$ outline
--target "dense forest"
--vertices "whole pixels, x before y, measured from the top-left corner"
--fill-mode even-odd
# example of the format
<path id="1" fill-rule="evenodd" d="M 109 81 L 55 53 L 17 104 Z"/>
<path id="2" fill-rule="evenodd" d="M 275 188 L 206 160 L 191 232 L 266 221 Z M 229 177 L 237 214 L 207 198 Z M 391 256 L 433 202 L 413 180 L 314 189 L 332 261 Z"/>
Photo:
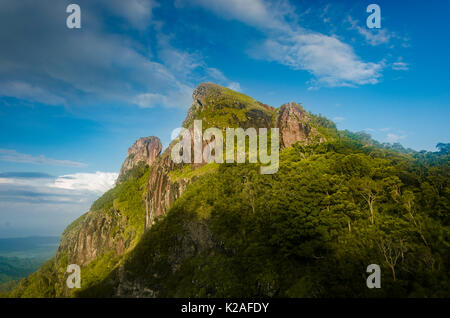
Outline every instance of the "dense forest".
<path id="1" fill-rule="evenodd" d="M 258 102 L 245 95 L 214 84 L 202 84 L 193 92 L 194 102 L 184 123 L 187 128 L 195 118 L 201 118 L 208 127 L 244 127 L 277 125 L 287 131 L 293 127 L 301 138 L 295 143 L 285 145 L 280 153 L 278 173 L 267 175 L 261 174 L 259 164 L 234 164 L 172 165 L 167 158 L 171 145 L 152 166 L 138 165 L 124 175 L 122 182 L 99 198 L 89 211 L 65 230 L 57 256 L 23 281 L 9 296 L 16 297 L 337 297 L 450 297 L 449 257 L 450 157 L 448 144 L 439 143 L 437 152 L 415 151 L 396 144 L 379 144 L 367 134 L 338 130 L 333 122 L 322 116 L 308 113 L 297 103 L 286 104 L 277 109 Z M 166 212 L 156 217 L 154 225 L 145 228 L 150 202 L 162 197 L 154 189 L 163 187 L 174 195 L 183 189 L 181 196 L 173 199 Z M 67 265 L 78 260 L 82 262 L 82 289 L 68 290 L 65 286 Z M 366 287 L 367 266 L 376 263 L 381 267 L 381 288 L 370 289 Z M 151 187 L 148 180 L 164 180 L 156 186 Z M 84 249 L 88 237 L 91 249 Z M 86 260 L 86 252 L 96 256 Z"/>
<path id="2" fill-rule="evenodd" d="M 435 153 L 426 152 L 418 153 L 400 149 L 394 150 L 378 145 L 368 145 L 364 136 L 343 132 L 339 141 L 308 146 L 295 145 L 281 152 L 279 173 L 272 175 L 260 175 L 257 165 L 221 165 L 215 173 L 204 176 L 190 186 L 165 217 L 160 219 L 145 235 L 133 252 L 128 256 L 124 266 L 128 279 L 142 283 L 161 297 L 445 297 L 449 297 L 449 218 L 448 209 L 450 205 L 449 170 L 449 154 L 443 149 Z M 80 292 L 80 296 L 111 296 L 118 281 L 116 270 L 102 282 Z M 365 281 L 367 277 L 366 268 L 369 264 L 380 264 L 382 271 L 382 289 L 367 289 Z"/>

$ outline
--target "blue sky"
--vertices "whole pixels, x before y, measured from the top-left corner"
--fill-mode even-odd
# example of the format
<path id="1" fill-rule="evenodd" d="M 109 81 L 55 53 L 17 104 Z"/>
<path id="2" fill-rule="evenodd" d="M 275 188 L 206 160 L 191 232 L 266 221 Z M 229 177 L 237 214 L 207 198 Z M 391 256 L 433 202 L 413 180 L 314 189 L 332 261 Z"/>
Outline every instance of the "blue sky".
<path id="1" fill-rule="evenodd" d="M 301 102 L 306 109 L 335 120 L 339 128 L 367 132 L 381 142 L 398 142 L 413 149 L 434 151 L 437 142 L 449 142 L 450 80 L 449 1 L 355 1 L 175 0 L 171 1 L 141 0 L 58 1 L 6 0 L 0 4 L 0 162 L 0 236 L 11 236 L 59 234 L 70 222 L 87 210 L 94 199 L 111 186 L 130 145 L 139 137 L 156 135 L 167 147 L 172 129 L 180 126 L 190 105 L 192 90 L 201 82 L 212 81 L 238 90 L 274 107 L 290 101 Z M 78 30 L 66 28 L 66 5 L 74 2 L 81 6 L 82 28 Z M 381 30 L 368 29 L 366 6 L 376 2 L 381 8 Z"/>

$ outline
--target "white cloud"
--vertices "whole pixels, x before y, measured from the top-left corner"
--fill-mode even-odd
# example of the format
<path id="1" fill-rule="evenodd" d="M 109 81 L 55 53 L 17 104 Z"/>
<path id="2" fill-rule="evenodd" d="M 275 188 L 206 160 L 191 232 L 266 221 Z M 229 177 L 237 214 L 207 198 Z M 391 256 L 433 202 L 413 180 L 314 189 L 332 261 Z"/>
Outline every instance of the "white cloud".
<path id="1" fill-rule="evenodd" d="M 129 0 L 125 1 L 121 0 L 103 0 L 104 3 L 109 10 L 114 14 L 124 18 L 129 21 L 132 26 L 138 29 L 144 29 L 150 25 L 152 18 L 152 12 L 153 8 L 160 6 L 156 1 L 152 0 Z"/>
<path id="2" fill-rule="evenodd" d="M 100 172 L 94 173 L 79 173 L 64 175 L 57 178 L 49 187 L 70 190 L 74 190 L 79 191 L 86 190 L 92 192 L 103 193 L 110 189 L 114 184 L 118 176 L 118 173 Z"/>
<path id="3" fill-rule="evenodd" d="M 86 164 L 69 160 L 59 160 L 45 157 L 44 155 L 37 156 L 33 156 L 28 154 L 20 153 L 15 150 L 9 149 L 4 149 L 0 148 L 0 160 L 4 161 L 21 163 L 25 163 L 40 164 L 61 166 L 74 167 L 82 167 L 86 166 Z"/>
<path id="4" fill-rule="evenodd" d="M 47 104 L 50 105 L 60 105 L 65 103 L 64 99 L 51 93 L 40 87 L 34 86 L 24 82 L 20 81 L 7 81 L 0 84 L 0 96 L 16 97 L 16 98 L 29 100 Z"/>
<path id="5" fill-rule="evenodd" d="M 366 40 L 370 45 L 374 46 L 382 44 L 388 43 L 391 37 L 391 36 L 386 29 L 373 29 L 369 30 L 358 26 L 357 28 L 359 33 L 364 36 Z"/>
<path id="6" fill-rule="evenodd" d="M 261 0 L 250 0 L 246 1 L 232 0 L 219 0 L 215 1 L 203 0 L 194 0 L 189 3 L 205 8 L 226 19 L 233 19 L 257 28 L 265 34 L 268 38 L 261 44 L 249 52 L 253 57 L 277 62 L 296 70 L 305 70 L 314 75 L 313 86 L 349 86 L 378 83 L 384 63 L 367 63 L 361 60 L 354 52 L 352 47 L 336 38 L 332 37 L 300 27 L 297 23 L 298 17 L 295 13 L 295 9 L 286 1 L 269 2 Z M 185 1 L 178 0 L 179 4 L 185 4 Z"/>
<path id="7" fill-rule="evenodd" d="M 118 176 L 118 173 L 102 172 L 94 173 L 79 173 L 63 175 L 58 177 L 45 177 L 40 178 L 30 177 L 29 178 L 17 176 L 5 177 L 0 178 L 0 201 L 17 202 L 26 203 L 66 204 L 70 203 L 91 202 L 103 193 L 113 187 Z"/>
<path id="8" fill-rule="evenodd" d="M 388 133 L 386 139 L 389 143 L 394 143 L 402 139 L 406 138 L 406 135 L 399 135 L 392 133 Z"/>
<path id="9" fill-rule="evenodd" d="M 210 67 L 206 69 L 206 74 L 210 77 L 220 82 L 224 82 L 228 81 L 228 80 L 224 74 L 219 70 L 216 68 L 215 68 Z"/>
<path id="10" fill-rule="evenodd" d="M 392 65 L 392 69 L 395 70 L 401 71 L 405 71 L 409 70 L 409 65 L 407 63 L 399 61 L 400 62 L 394 62 Z"/>
<path id="11" fill-rule="evenodd" d="M 189 86 L 180 84 L 178 89 L 173 89 L 167 95 L 156 93 L 146 93 L 140 94 L 136 96 L 132 99 L 133 103 L 137 105 L 142 108 L 149 108 L 157 106 L 174 107 L 186 107 L 190 105 L 192 100 L 191 94 L 194 88 Z"/>
<path id="12" fill-rule="evenodd" d="M 317 33 L 310 33 L 306 34 L 298 33 L 283 38 L 269 39 L 254 53 L 255 58 L 262 54 L 262 57 L 289 66 L 293 69 L 298 70 L 307 70 L 315 76 L 316 80 L 313 80 L 314 85 L 335 87 L 340 86 L 351 86 L 367 84 L 376 84 L 381 76 L 382 63 L 366 63 L 360 60 L 355 54 L 352 47 L 333 37 L 327 36 Z"/>
<path id="13" fill-rule="evenodd" d="M 164 35 L 161 30 L 162 22 L 154 20 L 153 9 L 159 5 L 153 0 L 104 0 L 98 1 L 79 0 L 82 11 L 83 26 L 81 32 L 65 29 L 65 2 L 55 2 L 43 1 L 36 5 L 34 0 L 23 0 L 19 2 L 14 1 L 0 2 L 0 42 L 9 43 L 0 50 L 0 95 L 15 97 L 26 100 L 54 105 L 66 103 L 72 105 L 103 102 L 113 102 L 123 105 L 135 104 L 142 107 L 165 106 L 188 107 L 191 103 L 190 96 L 195 83 L 202 81 L 207 72 L 207 66 L 201 55 L 173 48 L 170 42 L 173 36 Z M 130 30 L 136 29 L 140 31 L 152 28 L 148 32 L 156 35 L 156 41 L 137 41 Z M 114 24 L 114 33 L 107 30 L 112 18 L 118 18 L 124 20 Z M 186 95 L 186 87 L 191 91 Z"/>
<path id="14" fill-rule="evenodd" d="M 347 19 L 351 25 L 351 29 L 356 30 L 359 34 L 363 36 L 368 44 L 375 46 L 382 44 L 387 44 L 395 35 L 394 33 L 390 32 L 385 28 L 379 29 L 368 29 L 364 27 L 359 26 L 357 20 L 355 20 L 349 15 Z"/>
<path id="15" fill-rule="evenodd" d="M 229 88 L 236 91 L 240 92 L 241 90 L 241 88 L 240 83 L 237 82 L 233 82 L 229 84 L 228 87 Z"/>
<path id="16" fill-rule="evenodd" d="M 383 139 L 387 142 L 391 143 L 395 143 L 408 137 L 406 133 L 402 131 L 397 131 L 394 129 L 387 127 L 383 127 L 385 128 L 375 128 L 377 129 L 369 128 L 365 128 L 364 131 L 368 133 L 375 134 L 375 136 L 377 136 L 379 140 L 383 140 Z"/>
<path id="17" fill-rule="evenodd" d="M 20 173 L 3 173 L 0 179 L 0 219 L 10 224 L 9 232 L 17 236 L 20 231 L 26 235 L 34 234 L 37 229 L 41 234 L 48 235 L 50 230 L 60 233 L 65 227 L 82 214 L 89 210 L 90 205 L 105 191 L 113 186 L 117 173 L 98 172 L 94 173 L 81 173 L 65 175 L 55 178 L 48 175 L 25 172 Z"/>
<path id="18" fill-rule="evenodd" d="M 175 4 L 179 7 L 184 6 L 186 3 L 193 4 L 203 7 L 226 19 L 234 19 L 253 26 L 261 27 L 265 27 L 269 25 L 273 27 L 275 23 L 278 23 L 278 20 L 274 20 L 273 17 L 274 12 L 270 12 L 264 1 L 260 0 L 217 0 L 213 1 L 209 0 L 191 0 L 189 1 L 177 0 Z"/>
<path id="19" fill-rule="evenodd" d="M 338 122 L 344 121 L 346 119 L 344 117 L 336 116 L 338 117 L 334 117 L 333 120 L 333 121 Z"/>

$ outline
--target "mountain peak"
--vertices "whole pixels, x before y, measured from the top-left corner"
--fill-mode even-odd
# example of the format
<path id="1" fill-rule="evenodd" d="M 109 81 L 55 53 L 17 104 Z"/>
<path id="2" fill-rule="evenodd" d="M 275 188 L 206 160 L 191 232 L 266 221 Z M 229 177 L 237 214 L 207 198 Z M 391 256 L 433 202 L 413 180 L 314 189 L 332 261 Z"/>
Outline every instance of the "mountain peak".
<path id="1" fill-rule="evenodd" d="M 242 93 L 220 85 L 208 82 L 198 84 L 192 95 L 193 103 L 182 126 L 188 128 L 193 122 L 193 120 L 203 120 L 203 128 L 214 127 L 224 128 L 227 127 L 271 127 L 276 113 L 275 108 L 264 104 Z"/>
<path id="2" fill-rule="evenodd" d="M 192 96 L 194 102 L 197 102 L 196 101 L 201 103 L 202 100 L 208 96 L 209 96 L 214 93 L 219 93 L 226 88 L 217 84 L 210 82 L 206 82 L 199 84 L 194 90 Z"/>
<path id="3" fill-rule="evenodd" d="M 148 165 L 152 165 L 161 152 L 163 147 L 159 138 L 154 136 L 153 136 L 139 138 L 128 150 L 128 155 L 123 164 L 122 165 L 119 176 L 117 180 L 117 184 L 125 180 L 127 172 L 138 165 L 142 162 Z"/>

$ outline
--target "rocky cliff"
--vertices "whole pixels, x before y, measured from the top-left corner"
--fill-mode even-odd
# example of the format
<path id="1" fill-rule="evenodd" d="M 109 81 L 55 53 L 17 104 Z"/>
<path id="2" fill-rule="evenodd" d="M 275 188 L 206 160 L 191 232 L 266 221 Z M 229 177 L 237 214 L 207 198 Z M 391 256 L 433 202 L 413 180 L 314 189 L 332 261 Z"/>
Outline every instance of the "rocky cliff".
<path id="1" fill-rule="evenodd" d="M 202 83 L 192 93 L 193 102 L 182 126 L 193 131 L 193 121 L 197 119 L 202 120 L 203 128 L 214 127 L 222 128 L 230 127 L 279 128 L 280 134 L 280 148 L 286 148 L 297 142 L 308 144 L 314 141 L 322 142 L 326 139 L 311 125 L 311 116 L 299 105 L 293 102 L 283 105 L 278 109 L 259 102 L 248 96 L 213 83 Z M 156 161 L 151 172 L 148 187 L 148 193 L 146 223 L 147 229 L 158 215 L 164 215 L 173 202 L 182 195 L 187 186 L 192 180 L 191 178 L 179 178 L 175 181 L 171 180 L 170 175 L 171 171 L 182 171 L 185 165 L 181 164 L 174 164 L 169 156 L 173 145 L 172 143 Z M 192 169 L 199 169 L 203 164 L 192 164 Z"/>
<path id="2" fill-rule="evenodd" d="M 175 164 L 170 155 L 177 139 L 160 155 L 161 145 L 156 137 L 138 140 L 131 148 L 122 169 L 122 180 L 93 204 L 90 211 L 71 224 L 64 233 L 56 256 L 22 282 L 11 295 L 17 297 L 238 297 L 380 297 L 391 296 L 424 297 L 447 296 L 448 269 L 448 245 L 444 238 L 448 231 L 444 217 L 448 209 L 445 204 L 433 206 L 427 202 L 448 202 L 448 186 L 443 184 L 442 177 L 448 175 L 448 157 L 435 156 L 432 169 L 411 156 L 368 143 L 365 136 L 337 130 L 335 124 L 323 117 L 306 112 L 301 105 L 291 102 L 277 109 L 259 102 L 245 95 L 211 83 L 203 83 L 193 93 L 193 103 L 183 124 L 185 128 L 192 130 L 194 120 L 201 119 L 204 127 L 280 128 L 280 168 L 275 175 L 260 174 L 258 164 L 220 164 L 215 163 Z M 366 284 L 352 278 L 361 276 L 361 264 L 381 263 L 387 273 L 383 290 L 367 289 Z M 82 286 L 81 290 L 69 290 L 66 286 L 68 264 L 81 264 Z M 367 205 L 366 194 L 375 190 L 378 198 L 376 208 L 376 223 L 371 220 Z M 385 262 L 387 251 L 394 250 L 405 259 L 394 268 Z M 430 184 L 442 184 L 442 193 L 432 191 Z M 414 200 L 426 192 L 427 200 Z M 437 168 L 435 160 L 442 160 Z"/>
<path id="3" fill-rule="evenodd" d="M 192 93 L 193 102 L 182 126 L 193 131 L 193 120 L 202 119 L 204 128 L 209 127 L 246 127 L 265 128 L 278 127 L 280 131 L 280 144 L 282 148 L 288 147 L 297 142 L 308 144 L 318 138 L 324 140 L 318 132 L 311 124 L 311 116 L 299 105 L 293 102 L 283 105 L 278 109 L 261 103 L 245 95 L 212 83 L 202 83 Z M 142 200 L 145 210 L 145 228 L 149 228 L 154 222 L 155 218 L 165 214 L 173 203 L 181 196 L 187 187 L 196 177 L 195 173 L 185 176 L 173 178 L 174 173 L 180 173 L 186 168 L 186 164 L 175 164 L 171 159 L 170 153 L 175 141 L 161 154 L 162 145 L 158 137 L 152 136 L 138 139 L 128 150 L 128 155 L 123 164 L 118 179 L 118 184 L 125 181 L 130 171 L 143 163 L 152 167 L 149 176 L 144 198 Z M 118 209 L 113 207 L 109 213 L 98 213 L 90 212 L 80 219 L 76 228 L 71 231 L 67 231 L 61 243 L 59 251 L 68 253 L 73 261 L 81 265 L 87 264 L 105 251 L 113 250 L 119 255 L 130 246 L 130 240 L 124 240 L 123 235 L 118 235 L 127 228 L 127 220 Z M 204 164 L 190 164 L 189 168 L 194 171 L 200 169 Z M 114 227 L 115 233 L 111 235 Z"/>
<path id="4" fill-rule="evenodd" d="M 283 105 L 279 108 L 276 122 L 276 126 L 280 129 L 280 146 L 283 148 L 289 147 L 296 142 L 301 142 L 305 144 L 309 144 L 319 137 L 319 141 L 324 141 L 324 139 L 310 123 L 311 117 L 303 108 L 303 107 L 293 102 L 291 102 Z"/>
<path id="5" fill-rule="evenodd" d="M 162 147 L 160 140 L 153 136 L 138 139 L 128 150 L 128 155 L 123 164 L 115 187 L 103 195 L 92 207 L 90 211 L 78 219 L 65 230 L 55 259 L 51 263 L 59 281 L 64 277 L 65 271 L 60 269 L 69 264 L 78 264 L 91 276 L 88 280 L 97 281 L 104 278 L 114 268 L 120 268 L 122 256 L 133 249 L 139 241 L 143 233 L 153 225 L 156 217 L 165 215 L 176 200 L 181 197 L 187 188 L 201 174 L 214 172 L 214 169 L 205 169 L 205 163 L 193 164 L 175 164 L 170 157 L 171 151 L 177 140 L 173 141 L 165 151 L 161 153 Z M 305 144 L 325 140 L 311 122 L 311 116 L 299 105 L 293 102 L 283 105 L 278 109 L 259 102 L 246 95 L 212 83 L 202 83 L 193 92 L 193 102 L 182 125 L 192 132 L 194 119 L 202 120 L 203 128 L 216 127 L 224 129 L 228 127 L 257 128 L 279 128 L 281 148 L 289 147 L 296 142 Z M 59 287 L 55 293 L 56 296 L 68 296 L 71 292 L 60 282 L 55 282 Z M 192 236 L 190 248 L 196 249 L 204 243 L 195 241 L 196 229 L 185 238 Z M 121 294 L 136 287 L 124 288 L 128 284 L 123 280 L 117 293 Z"/>
<path id="6" fill-rule="evenodd" d="M 151 166 L 156 159 L 160 154 L 162 150 L 162 145 L 159 138 L 154 136 L 139 138 L 128 150 L 128 155 L 122 165 L 119 176 L 118 175 L 117 183 L 122 182 L 126 177 L 127 172 L 129 172 L 132 168 L 136 167 L 139 163 L 143 162 L 148 165 Z"/>

